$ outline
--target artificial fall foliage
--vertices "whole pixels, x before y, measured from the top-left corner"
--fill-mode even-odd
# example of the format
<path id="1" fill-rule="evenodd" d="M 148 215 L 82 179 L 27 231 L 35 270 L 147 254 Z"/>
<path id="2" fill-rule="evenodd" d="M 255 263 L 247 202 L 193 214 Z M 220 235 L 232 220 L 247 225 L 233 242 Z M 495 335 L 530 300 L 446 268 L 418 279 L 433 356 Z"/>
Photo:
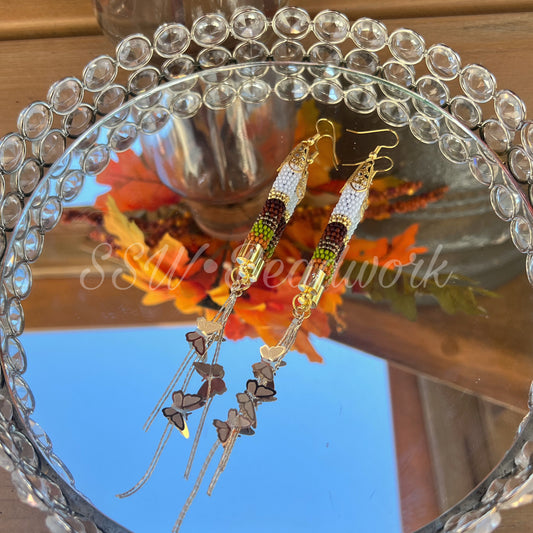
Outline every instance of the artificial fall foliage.
<path id="1" fill-rule="evenodd" d="M 104 233 L 99 233 L 102 240 L 110 236 L 115 253 L 127 266 L 122 279 L 144 292 L 142 304 L 155 305 L 171 301 L 179 311 L 185 314 L 201 314 L 209 319 L 228 296 L 227 274 L 230 267 L 227 260 L 237 243 L 226 243 L 204 235 L 198 240 L 191 238 L 197 230 L 189 217 L 189 225 L 181 224 L 167 232 L 152 246 L 148 246 L 145 235 L 136 222 L 120 212 L 113 198 L 109 196 L 102 222 Z M 275 272 L 266 268 L 257 282 L 238 300 L 225 331 L 227 338 L 238 339 L 244 336 L 259 337 L 268 345 L 276 343 L 286 329 L 287 317 L 291 316 L 293 298 L 298 292 L 298 283 L 303 272 L 303 266 L 294 270 L 291 265 L 308 254 L 300 251 L 307 246 L 291 239 L 291 234 L 305 234 L 310 243 L 319 241 L 321 225 L 310 231 L 306 224 L 308 214 L 305 209 L 300 209 L 277 249 L 274 258 L 283 258 Z M 324 294 L 310 318 L 305 322 L 297 338 L 295 349 L 306 354 L 310 361 L 323 361 L 309 340 L 310 333 L 324 338 L 331 334 L 330 317 L 338 327 L 344 326 L 339 310 L 348 282 L 339 277 Z M 415 224 L 389 242 L 385 237 L 375 242 L 355 239 L 350 246 L 347 257 L 361 257 L 371 252 L 381 263 L 386 264 L 392 256 L 399 265 L 402 259 L 409 262 L 415 252 L 426 250 L 413 246 L 417 228 Z M 208 260 L 216 262 L 216 266 L 208 273 L 204 263 Z M 322 209 L 325 221 L 329 216 L 328 209 Z M 315 208 L 312 215 L 315 221 L 320 218 Z M 198 257 L 199 249 L 204 249 L 205 255 Z M 189 241 L 187 247 L 181 239 Z"/>
<path id="2" fill-rule="evenodd" d="M 163 185 L 155 173 L 144 165 L 142 158 L 131 152 L 122 153 L 119 162 L 112 162 L 98 178 L 98 182 L 109 186 L 110 190 L 98 198 L 94 206 L 101 211 L 73 210 L 64 214 L 65 221 L 83 218 L 94 226 L 91 236 L 94 240 L 108 242 L 125 266 L 123 279 L 142 291 L 143 305 L 157 305 L 170 301 L 181 313 L 212 318 L 227 297 L 232 251 L 240 244 L 221 241 L 204 234 L 197 226 L 178 195 Z M 484 314 L 476 297 L 493 295 L 462 280 L 450 279 L 451 283 L 441 284 L 439 279 L 415 280 L 402 269 L 428 250 L 415 244 L 419 225 L 413 224 L 398 235 L 371 240 L 353 237 L 336 278 L 298 334 L 295 349 L 306 355 L 310 361 L 321 362 L 322 358 L 313 347 L 309 336 L 329 337 L 332 326 L 340 330 L 344 326 L 340 309 L 343 296 L 348 292 L 356 293 L 376 302 L 388 302 L 393 310 L 413 320 L 417 317 L 417 295 L 431 295 L 446 313 Z M 296 210 L 272 257 L 279 260 L 276 269 L 265 268 L 258 280 L 238 299 L 225 331 L 227 338 L 236 340 L 245 336 L 259 337 L 268 345 L 276 344 L 286 328 L 292 312 L 292 302 L 306 261 L 310 258 L 346 179 L 333 179 L 331 149 L 325 147 L 310 169 L 306 198 Z M 373 179 L 365 219 L 383 220 L 396 214 L 419 210 L 445 196 L 446 187 L 422 192 L 422 183 L 402 180 L 389 175 Z M 294 144 L 314 133 L 318 112 L 313 104 L 305 103 L 299 113 L 294 134 Z M 280 158 L 279 130 L 248 132 L 257 140 L 259 152 Z M 250 128 L 265 121 L 250 120 Z M 341 127 L 335 125 L 339 136 Z"/>
<path id="3" fill-rule="evenodd" d="M 127 212 L 142 209 L 150 211 L 168 205 L 178 203 L 181 197 L 163 184 L 155 172 L 147 167 L 141 158 L 137 157 L 133 152 L 129 152 L 117 162 L 111 160 L 105 171 L 97 177 L 97 182 L 111 187 L 110 191 L 98 197 L 95 203 L 95 207 L 102 210 L 106 210 L 108 197 L 112 197 L 120 211 Z"/>

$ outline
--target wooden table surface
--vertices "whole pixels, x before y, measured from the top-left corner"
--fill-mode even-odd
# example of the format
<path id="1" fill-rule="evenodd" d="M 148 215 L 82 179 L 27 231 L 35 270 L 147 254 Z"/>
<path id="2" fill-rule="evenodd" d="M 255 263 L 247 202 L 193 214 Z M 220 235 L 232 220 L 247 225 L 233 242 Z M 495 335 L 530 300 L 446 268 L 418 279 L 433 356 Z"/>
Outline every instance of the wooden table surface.
<path id="1" fill-rule="evenodd" d="M 442 41 L 458 51 L 465 65 L 470 62 L 481 63 L 495 74 L 501 88 L 513 89 L 533 110 L 533 0 L 485 0 L 481 2 L 466 0 L 384 0 L 380 2 L 337 0 L 334 7 L 348 14 L 352 20 L 364 16 L 383 19 L 390 31 L 399 27 L 409 27 L 423 34 L 428 45 Z M 2 11 L 0 29 L 0 135 L 15 130 L 19 111 L 33 101 L 45 99 L 48 88 L 54 81 L 70 75 L 80 76 L 86 62 L 99 55 L 113 52 L 114 48 L 100 32 L 94 16 L 90 0 L 30 0 L 0 0 Z M 0 469 L 0 533 L 45 533 L 43 514 L 19 503 L 7 473 Z M 382 350 L 402 368 L 417 369 L 429 375 L 438 375 L 441 354 L 436 350 L 431 359 L 415 361 L 402 359 L 402 353 L 393 349 L 400 342 L 417 342 L 410 332 L 408 324 L 395 316 L 393 330 L 397 335 L 390 338 L 389 345 L 368 346 L 368 350 L 378 353 Z M 457 386 L 464 386 L 470 372 L 483 375 L 477 392 L 482 395 L 502 385 L 499 363 L 479 365 L 473 357 L 468 360 L 468 352 L 477 349 L 470 345 L 459 354 L 466 359 L 460 365 L 468 373 L 454 377 Z M 530 379 L 532 362 L 528 357 L 520 355 L 519 362 L 506 369 L 506 380 L 514 380 L 516 387 L 501 387 L 499 400 L 517 407 L 522 401 Z M 505 288 L 510 299 L 521 299 L 525 313 L 516 321 L 509 322 L 514 338 L 519 338 L 530 325 L 533 318 L 533 298 L 524 280 L 518 280 Z M 36 285 L 28 313 L 35 325 L 42 316 L 40 303 L 52 295 L 61 296 L 69 282 L 66 278 Z M 520 533 L 532 531 L 533 507 L 504 515 L 503 526 L 497 531 Z M 524 336 L 522 345 L 495 346 L 489 357 L 493 361 L 502 360 L 506 349 L 528 355 L 528 343 Z M 372 307 L 362 309 L 358 303 L 353 303 L 370 329 L 375 322 Z M 322 9 L 324 3 L 317 0 L 302 0 L 296 3 L 314 13 Z M 440 335 L 430 315 L 424 327 L 428 336 Z M 153 317 L 141 316 L 143 320 L 160 320 L 157 314 Z M 442 347 L 445 339 L 441 339 L 435 346 Z M 411 379 L 403 375 L 398 381 Z"/>

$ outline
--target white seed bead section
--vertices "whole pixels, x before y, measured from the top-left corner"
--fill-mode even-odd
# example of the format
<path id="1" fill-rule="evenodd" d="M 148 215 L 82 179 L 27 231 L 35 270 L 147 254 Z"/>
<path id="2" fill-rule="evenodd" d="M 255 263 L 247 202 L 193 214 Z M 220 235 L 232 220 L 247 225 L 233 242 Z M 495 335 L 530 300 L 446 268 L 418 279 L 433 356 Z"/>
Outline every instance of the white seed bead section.
<path id="1" fill-rule="evenodd" d="M 292 170 L 288 164 L 285 164 L 281 169 L 277 176 L 275 180 L 272 188 L 289 195 L 295 192 L 296 188 L 301 177 L 301 173 L 297 173 Z"/>
<path id="2" fill-rule="evenodd" d="M 368 191 L 356 191 L 348 185 L 343 192 L 332 213 L 332 215 L 343 215 L 349 218 L 352 222 L 347 235 L 347 239 L 351 238 L 355 229 L 362 218 L 362 207 L 368 195 Z"/>
<path id="3" fill-rule="evenodd" d="M 289 165 L 285 164 L 281 169 L 273 184 L 272 189 L 288 195 L 289 199 L 286 209 L 287 216 L 291 216 L 298 202 L 296 191 L 298 185 L 301 179 L 302 174 L 291 169 Z"/>

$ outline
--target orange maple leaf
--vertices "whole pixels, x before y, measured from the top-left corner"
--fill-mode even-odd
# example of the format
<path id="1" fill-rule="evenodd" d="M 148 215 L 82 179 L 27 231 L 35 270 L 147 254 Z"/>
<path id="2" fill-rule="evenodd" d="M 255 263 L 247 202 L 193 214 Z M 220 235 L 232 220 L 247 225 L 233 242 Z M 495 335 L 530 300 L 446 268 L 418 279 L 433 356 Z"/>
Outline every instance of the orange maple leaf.
<path id="1" fill-rule="evenodd" d="M 204 259 L 200 258 L 196 258 L 194 262 L 190 262 L 190 257 L 187 248 L 179 241 L 173 238 L 167 232 L 154 248 L 151 260 L 156 264 L 158 268 L 168 276 L 173 277 L 178 277 L 183 279 L 187 279 L 198 273 L 202 268 L 204 264 Z"/>
<path id="2" fill-rule="evenodd" d="M 345 260 L 350 260 L 362 262 L 363 261 L 373 262 L 375 258 L 380 259 L 386 255 L 389 249 L 389 243 L 386 237 L 383 237 L 375 241 L 358 238 L 352 239 L 349 245 L 345 256 Z"/>
<path id="3" fill-rule="evenodd" d="M 427 247 L 415 246 L 417 232 L 419 228 L 419 224 L 412 224 L 403 232 L 392 238 L 390 242 L 384 237 L 374 241 L 357 238 L 352 239 L 344 259 L 352 261 L 375 263 L 386 268 L 390 269 L 411 263 L 416 255 L 427 251 Z"/>
<path id="4" fill-rule="evenodd" d="M 118 162 L 111 161 L 106 169 L 97 178 L 97 182 L 111 187 L 111 190 L 99 196 L 96 200 L 95 207 L 104 211 L 106 210 L 107 197 L 114 199 L 119 210 L 123 212 L 132 211 L 140 209 L 147 210 L 155 210 L 162 206 L 174 204 L 180 202 L 180 196 L 163 184 L 156 173 L 145 165 L 142 159 L 131 151 L 122 153 Z"/>
<path id="5" fill-rule="evenodd" d="M 419 228 L 419 224 L 412 224 L 402 233 L 394 237 L 393 237 L 387 253 L 380 258 L 380 264 L 392 270 L 395 266 L 406 265 L 412 262 L 415 256 L 418 254 L 427 252 L 427 248 L 422 246 L 416 247 L 415 245 L 417 232 Z"/>
<path id="6" fill-rule="evenodd" d="M 124 260 L 128 272 L 121 275 L 124 280 L 142 290 L 145 294 L 142 301 L 144 305 L 156 305 L 168 301 L 174 301 L 174 305 L 183 313 L 196 313 L 200 311 L 199 303 L 205 296 L 205 289 L 203 284 L 193 280 L 194 276 L 200 272 L 203 262 L 199 260 L 190 264 L 188 251 L 180 242 L 166 234 L 160 241 L 161 246 L 152 251 L 146 246 L 143 233 L 137 225 L 120 212 L 113 198 L 109 196 L 106 200 L 107 212 L 104 216 L 104 227 L 114 238 L 116 243 L 120 248 L 115 253 Z"/>

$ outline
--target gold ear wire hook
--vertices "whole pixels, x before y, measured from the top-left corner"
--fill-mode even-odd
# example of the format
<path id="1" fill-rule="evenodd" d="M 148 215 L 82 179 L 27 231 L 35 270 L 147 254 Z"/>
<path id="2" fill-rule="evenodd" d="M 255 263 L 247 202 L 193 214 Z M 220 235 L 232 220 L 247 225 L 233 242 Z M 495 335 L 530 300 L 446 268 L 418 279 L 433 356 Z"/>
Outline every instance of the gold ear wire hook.
<path id="1" fill-rule="evenodd" d="M 385 159 L 390 162 L 390 166 L 384 169 L 376 169 L 374 173 L 383 172 L 388 172 L 393 168 L 394 164 L 393 159 L 388 156 L 378 156 L 376 157 L 368 158 L 362 161 L 355 163 L 342 163 L 342 167 L 354 167 L 362 165 L 367 162 L 371 162 L 373 168 L 375 162 L 381 159 Z"/>
<path id="2" fill-rule="evenodd" d="M 338 169 L 338 160 L 336 152 L 336 137 L 335 126 L 333 122 L 325 118 L 317 119 L 315 126 L 316 130 L 315 134 L 301 141 L 296 145 L 282 162 L 278 168 L 278 173 L 286 163 L 295 171 L 301 172 L 303 181 L 301 187 L 302 191 L 305 191 L 307 179 L 307 169 L 315 160 L 319 154 L 317 143 L 326 136 L 332 140 L 333 162 L 335 169 Z M 322 131 L 322 124 L 324 123 L 330 128 L 331 133 Z"/>
<path id="3" fill-rule="evenodd" d="M 316 150 L 312 157 L 312 162 L 317 157 L 318 153 L 317 143 L 321 139 L 327 137 L 331 139 L 332 143 L 333 158 L 333 162 L 335 169 L 338 169 L 339 163 L 338 158 L 336 152 L 336 136 L 335 127 L 334 123 L 330 120 L 325 118 L 320 118 L 316 123 L 316 128 L 317 134 L 313 137 L 314 141 L 313 144 Z M 331 133 L 324 133 L 320 131 L 320 125 L 323 123 L 327 124 L 331 130 Z"/>
<path id="4" fill-rule="evenodd" d="M 364 134 L 384 132 L 390 132 L 395 138 L 396 142 L 390 145 L 379 145 L 371 152 L 365 160 L 354 164 L 343 164 L 343 166 L 355 166 L 356 168 L 352 174 L 348 179 L 342 190 L 349 185 L 357 192 L 368 191 L 375 175 L 379 172 L 387 172 L 392 169 L 394 164 L 392 159 L 388 156 L 378 156 L 380 150 L 384 148 L 395 148 L 399 143 L 399 137 L 392 129 L 380 129 L 361 132 L 353 130 L 346 130 L 352 133 L 359 134 Z M 375 164 L 380 159 L 385 159 L 389 161 L 389 166 L 384 169 L 376 169 Z"/>
<path id="5" fill-rule="evenodd" d="M 383 129 L 370 130 L 359 132 L 359 131 L 347 129 L 346 131 L 352 133 L 360 135 L 386 132 L 391 133 L 395 138 L 394 144 L 388 145 L 379 145 L 372 151 L 371 155 L 375 156 L 379 153 L 381 149 L 388 148 L 394 148 L 398 146 L 399 142 L 399 136 L 394 130 L 387 128 Z"/>
<path id="6" fill-rule="evenodd" d="M 390 164 L 387 168 L 381 169 L 375 169 L 375 171 L 376 173 L 381 172 L 387 172 L 393 169 L 394 163 L 392 159 L 388 156 L 380 156 L 375 159 L 375 161 L 376 161 L 380 159 L 384 159 L 388 160 Z"/>

